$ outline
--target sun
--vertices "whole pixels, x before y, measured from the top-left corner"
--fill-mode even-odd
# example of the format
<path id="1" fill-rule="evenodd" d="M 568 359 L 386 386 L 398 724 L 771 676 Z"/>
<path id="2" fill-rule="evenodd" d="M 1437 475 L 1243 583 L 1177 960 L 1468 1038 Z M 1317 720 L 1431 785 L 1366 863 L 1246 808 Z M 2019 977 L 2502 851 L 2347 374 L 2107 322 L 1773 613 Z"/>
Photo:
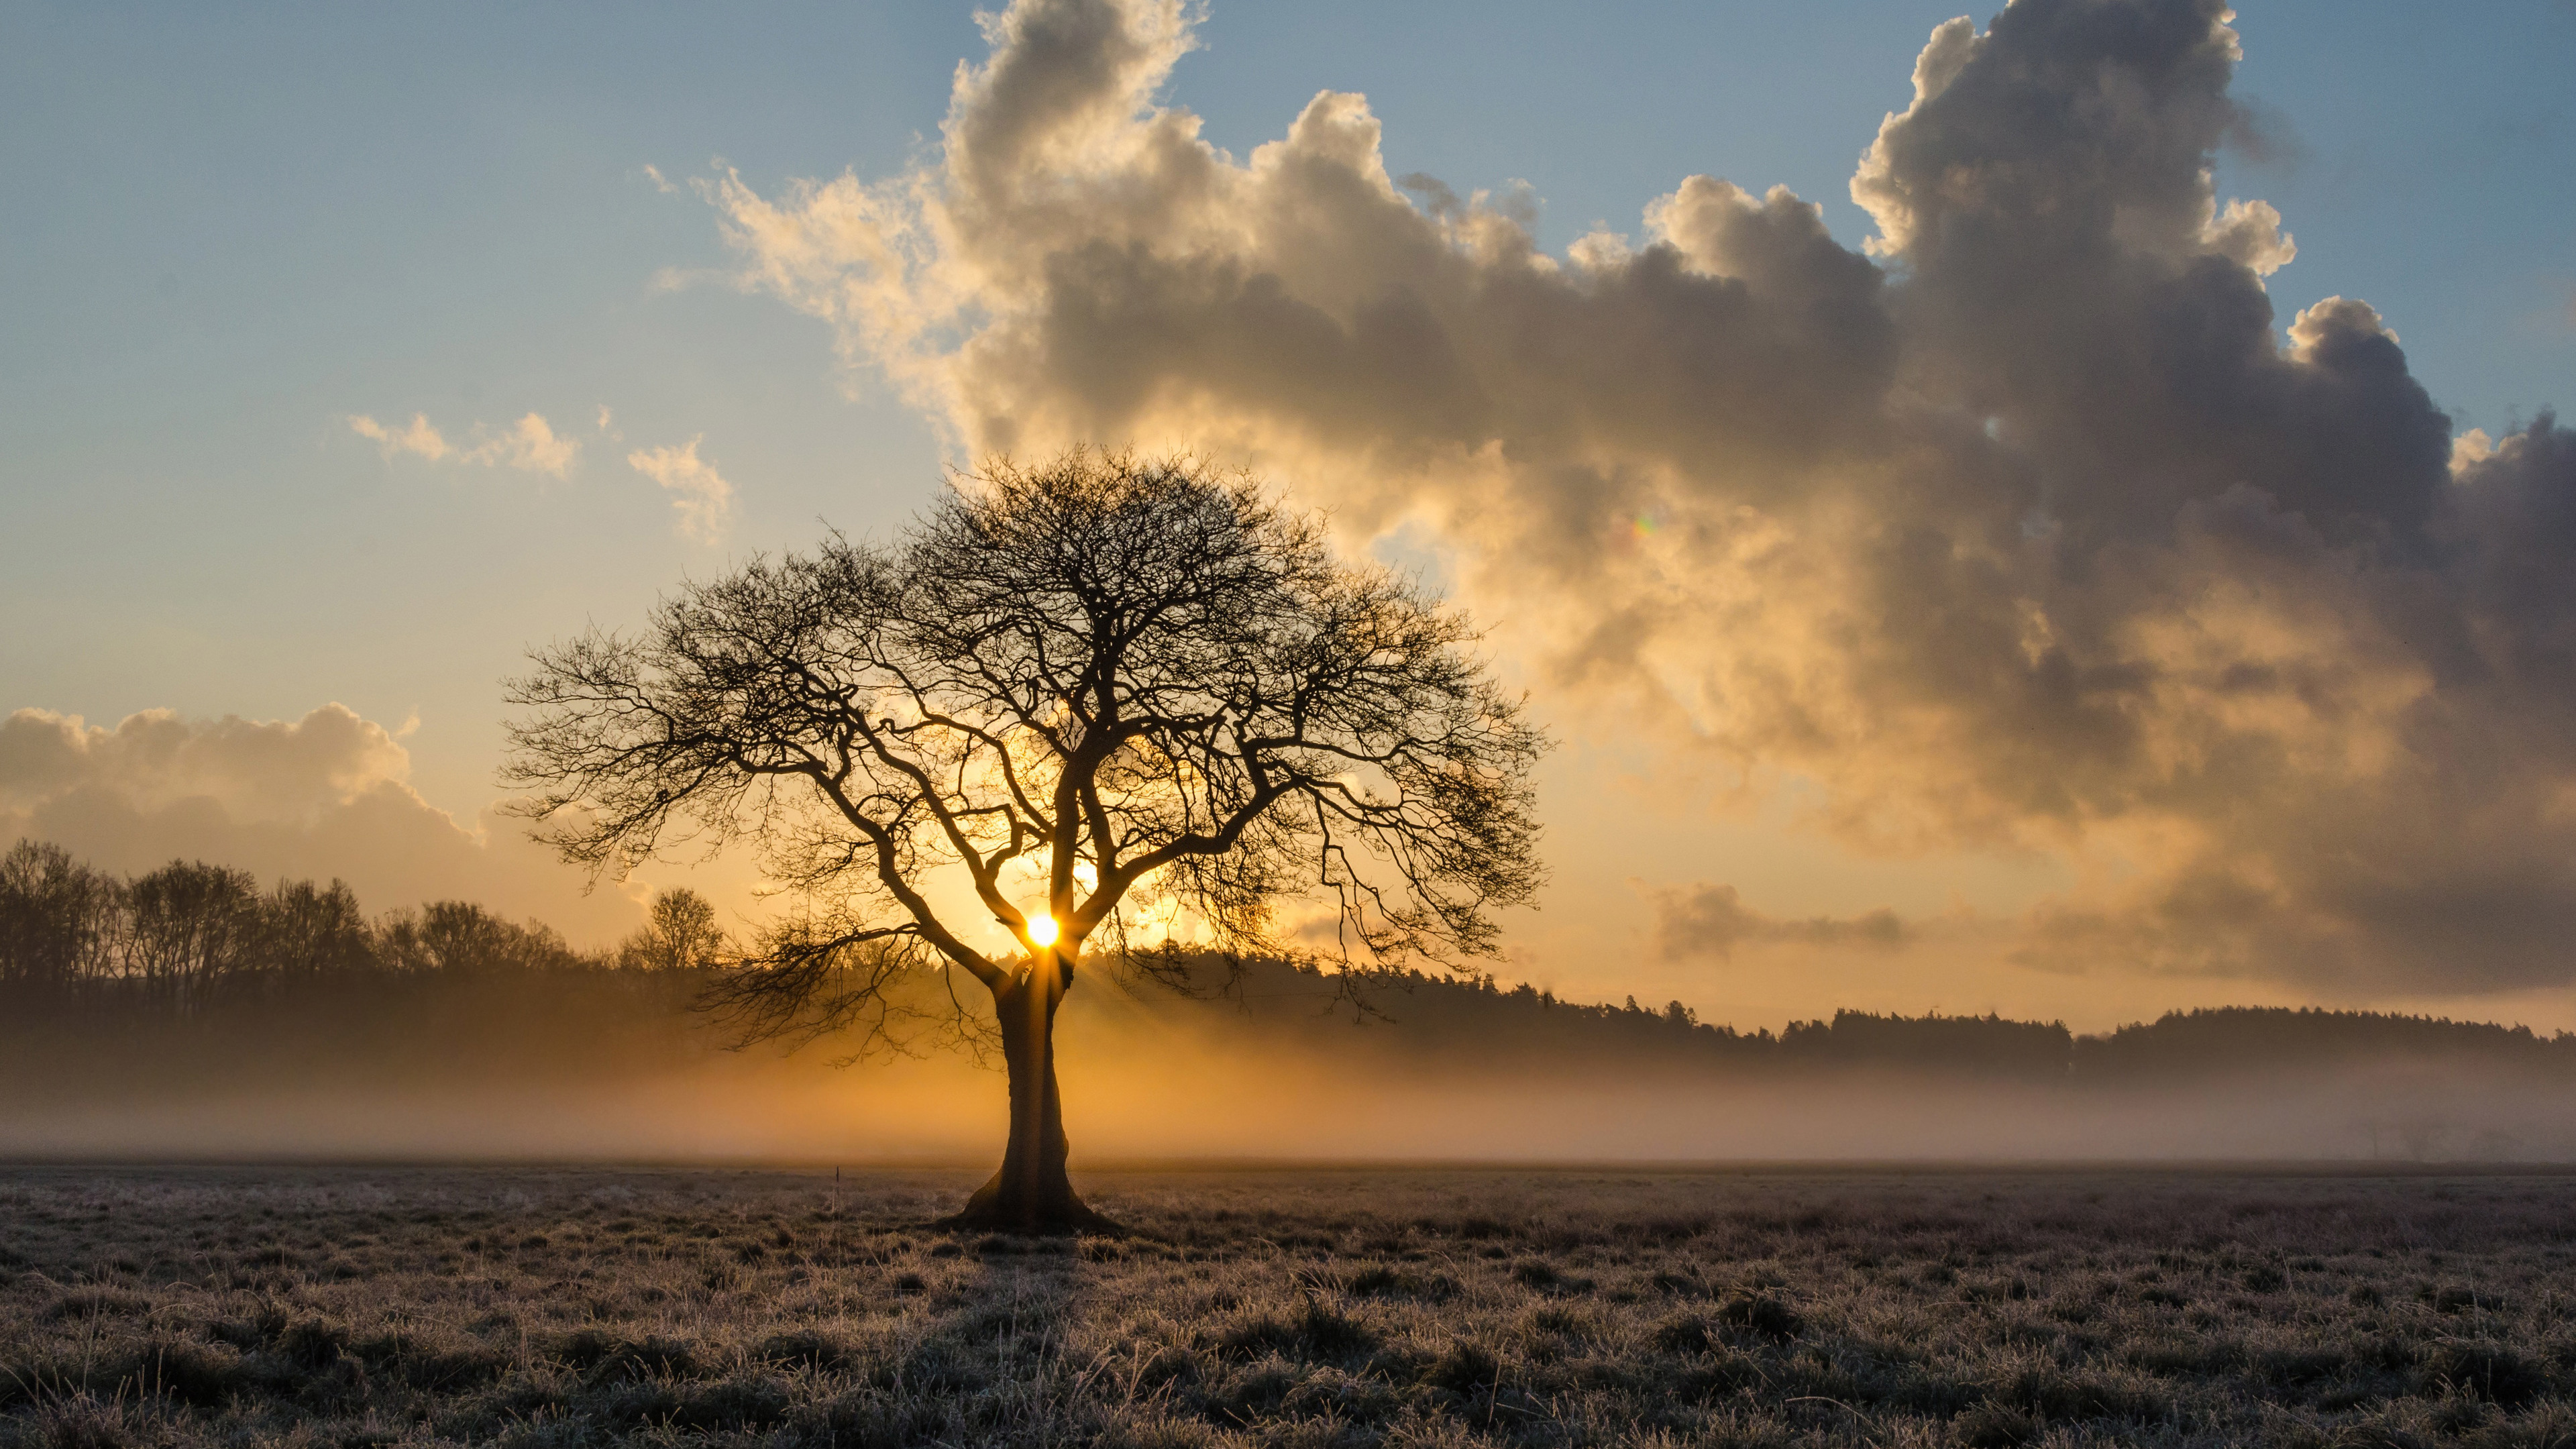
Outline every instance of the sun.
<path id="1" fill-rule="evenodd" d="M 1059 925 L 1051 915 L 1041 914 L 1029 917 L 1026 927 L 1027 936 L 1036 946 L 1043 947 L 1053 945 L 1059 936 Z"/>

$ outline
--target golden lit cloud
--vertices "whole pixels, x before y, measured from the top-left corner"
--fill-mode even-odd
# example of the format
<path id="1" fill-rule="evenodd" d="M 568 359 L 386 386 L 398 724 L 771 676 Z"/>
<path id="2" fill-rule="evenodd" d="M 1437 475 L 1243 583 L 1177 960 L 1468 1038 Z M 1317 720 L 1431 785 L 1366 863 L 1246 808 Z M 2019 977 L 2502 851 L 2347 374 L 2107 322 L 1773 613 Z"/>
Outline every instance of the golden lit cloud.
<path id="1" fill-rule="evenodd" d="M 566 477 L 581 447 L 579 439 L 558 437 L 541 414 L 530 412 L 506 429 L 490 435 L 473 448 L 460 455 L 464 461 L 490 466 L 503 466 L 522 471 L 547 473 L 559 479 Z"/>
<path id="2" fill-rule="evenodd" d="M 670 495 L 676 533 L 706 544 L 721 539 L 732 518 L 734 488 L 710 463 L 699 458 L 697 450 L 704 438 L 702 434 L 681 445 L 636 450 L 627 455 L 630 466 L 652 479 Z"/>
<path id="3" fill-rule="evenodd" d="M 478 424 L 473 431 L 477 441 L 469 447 L 457 448 L 422 414 L 416 413 L 409 425 L 397 431 L 366 415 L 352 415 L 347 420 L 353 432 L 376 442 L 386 459 L 407 453 L 435 463 L 452 457 L 460 463 L 548 474 L 559 479 L 567 477 L 581 447 L 579 439 L 558 436 L 544 417 L 533 411 L 498 432 Z"/>
<path id="4" fill-rule="evenodd" d="M 440 432 L 427 421 L 425 414 L 416 414 L 408 426 L 397 432 L 367 415 L 353 415 L 347 419 L 353 432 L 377 442 L 387 460 L 399 453 L 409 453 L 434 462 L 446 456 L 451 449 Z"/>
<path id="5" fill-rule="evenodd" d="M 2576 539 L 2576 437 L 2545 414 L 2511 438 L 2457 441 L 2374 308 L 2333 296 L 2280 327 L 2264 281 L 2297 254 L 2277 208 L 2215 191 L 2213 157 L 2245 113 L 2227 93 L 2240 52 L 2223 0 L 2018 0 L 1981 32 L 1964 19 L 1937 28 L 1850 184 L 1878 234 L 1855 251 L 1793 193 L 1692 176 L 1643 209 L 1639 244 L 1602 232 L 1561 261 L 1536 247 L 1526 196 L 1470 194 L 1385 169 L 1379 122 L 1360 95 L 1319 93 L 1275 140 L 1233 157 L 1158 96 L 1193 39 L 1179 0 L 1020 0 L 987 24 L 993 55 L 959 71 L 939 153 L 912 172 L 754 190 L 730 172 L 702 184 L 752 286 L 833 324 L 841 349 L 933 414 L 966 454 L 1090 441 L 1193 447 L 1256 467 L 1334 514 L 1351 541 L 1416 529 L 1561 720 L 1733 775 L 1746 803 L 1795 787 L 1810 819 L 1861 855 L 1985 852 L 2061 857 L 2077 884 L 2020 919 L 1999 947 L 2053 968 L 2208 972 L 2349 992 L 2526 988 L 2576 977 L 2576 821 L 2554 803 L 2576 795 L 2576 617 L 2557 578 Z M 1793 925 L 1711 896 L 1682 901 L 1748 942 Z"/>

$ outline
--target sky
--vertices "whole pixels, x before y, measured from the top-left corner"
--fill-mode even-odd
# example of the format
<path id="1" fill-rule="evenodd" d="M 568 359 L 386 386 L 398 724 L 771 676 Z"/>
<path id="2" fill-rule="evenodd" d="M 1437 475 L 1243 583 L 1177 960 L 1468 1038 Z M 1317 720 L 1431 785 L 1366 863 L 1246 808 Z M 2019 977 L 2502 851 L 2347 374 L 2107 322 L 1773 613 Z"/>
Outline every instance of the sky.
<path id="1" fill-rule="evenodd" d="M 747 862 L 669 863 L 589 892 L 497 815 L 502 685 L 531 644 L 639 621 L 660 590 L 837 528 L 883 533 L 932 496 L 945 464 L 1081 438 L 1206 449 L 1333 513 L 1342 546 L 1423 568 L 1493 627 L 1494 657 L 1564 743 L 1539 780 L 1553 883 L 1496 970 L 1583 998 L 1676 999 L 1748 1027 L 1850 1007 L 2059 1017 L 2083 1029 L 2219 1001 L 2394 1006 L 2576 1029 L 2573 628 L 2554 587 L 2576 538 L 2576 446 L 2539 419 L 2576 399 L 2576 195 L 2563 185 L 2576 6 L 2250 3 L 2232 20 L 2198 0 L 2032 0 L 1952 26 L 1953 4 L 1473 6 L 1026 0 L 999 17 L 948 6 L 0 8 L 0 491 L 0 769 L 0 832 L 50 836 L 120 870 L 198 854 L 272 874 L 347 876 L 372 906 L 464 894 L 600 942 L 630 927 L 649 886 L 690 880 L 751 911 Z"/>

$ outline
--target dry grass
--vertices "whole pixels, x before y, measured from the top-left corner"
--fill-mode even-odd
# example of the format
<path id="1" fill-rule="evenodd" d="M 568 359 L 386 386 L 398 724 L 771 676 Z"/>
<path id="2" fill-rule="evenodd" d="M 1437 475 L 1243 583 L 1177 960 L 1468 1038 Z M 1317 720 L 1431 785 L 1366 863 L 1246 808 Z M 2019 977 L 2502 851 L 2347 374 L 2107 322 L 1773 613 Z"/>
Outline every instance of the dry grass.
<path id="1" fill-rule="evenodd" d="M 1077 1245 L 953 1237 L 915 1227 L 971 1185 L 950 1174 L 829 1174 L 495 1170 L 18 1169 L 0 1173 L 0 1444 L 778 1441 L 867 1444 L 2404 1444 L 2576 1445 L 2576 1330 L 2567 1317 L 2576 1251 L 2576 1177 L 2136 1173 L 1232 1173 L 1095 1175 L 1087 1189 L 1139 1235 Z"/>

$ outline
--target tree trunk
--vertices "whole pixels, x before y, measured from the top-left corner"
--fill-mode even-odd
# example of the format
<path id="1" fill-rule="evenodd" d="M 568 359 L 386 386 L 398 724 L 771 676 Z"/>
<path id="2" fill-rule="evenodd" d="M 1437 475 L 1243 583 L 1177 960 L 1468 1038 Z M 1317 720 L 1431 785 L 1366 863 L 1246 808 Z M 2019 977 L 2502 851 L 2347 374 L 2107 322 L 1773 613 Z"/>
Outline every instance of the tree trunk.
<path id="1" fill-rule="evenodd" d="M 959 1228 L 1039 1234 L 1116 1233 L 1117 1226 L 1088 1208 L 1073 1191 L 1067 1173 L 1068 1147 L 1052 1050 L 1052 1030 L 1056 1011 L 1068 987 L 1070 974 L 1050 951 L 995 996 L 1009 1083 L 1010 1131 L 1003 1164 L 948 1224 Z"/>

